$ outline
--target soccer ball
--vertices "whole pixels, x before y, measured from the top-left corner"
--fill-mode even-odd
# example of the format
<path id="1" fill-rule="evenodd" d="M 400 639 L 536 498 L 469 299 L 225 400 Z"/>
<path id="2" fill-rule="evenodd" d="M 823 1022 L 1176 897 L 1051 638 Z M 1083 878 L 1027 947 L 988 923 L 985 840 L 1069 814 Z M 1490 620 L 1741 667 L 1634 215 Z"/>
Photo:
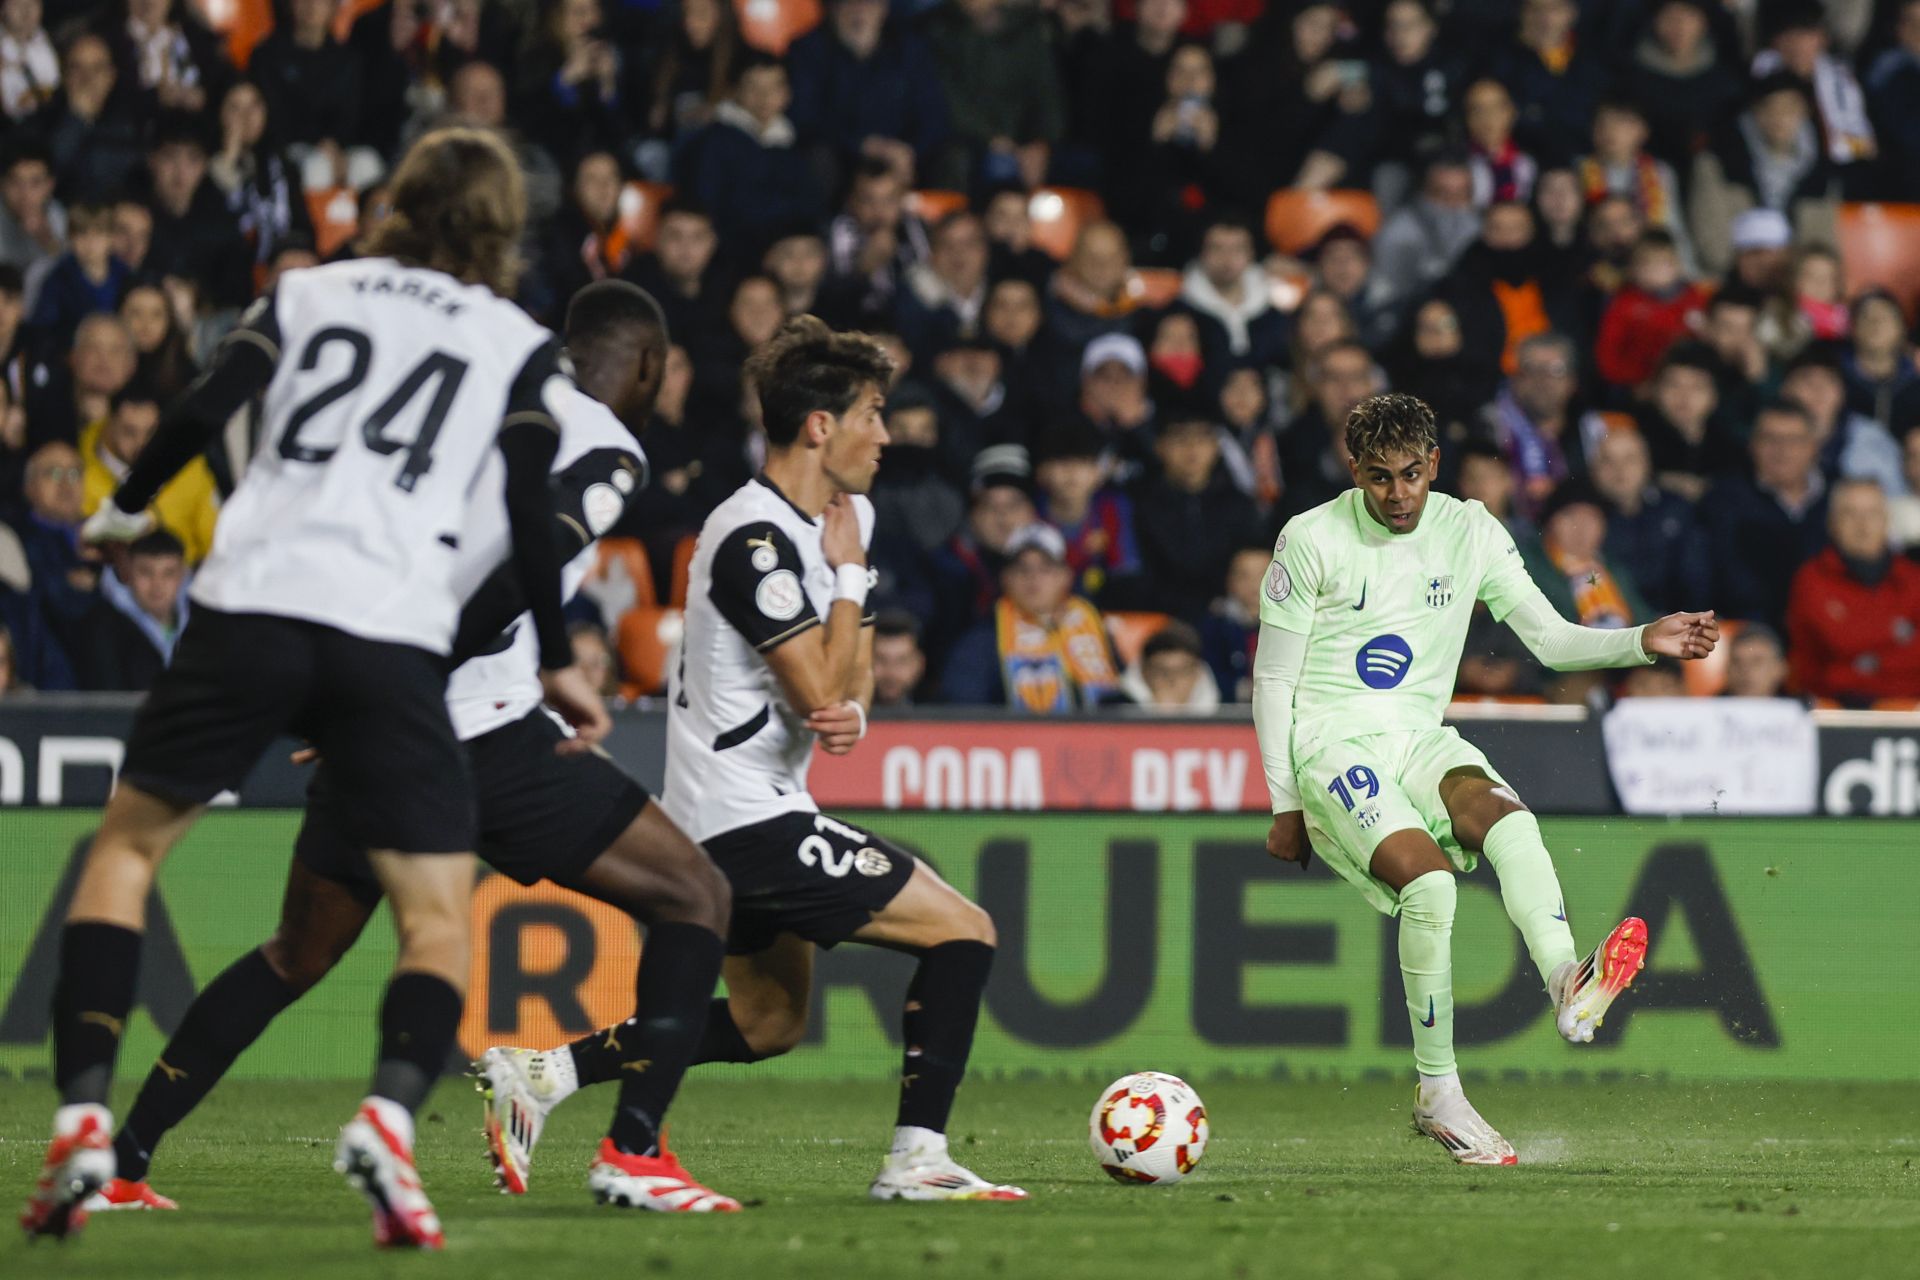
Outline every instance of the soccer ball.
<path id="1" fill-rule="evenodd" d="M 1165 1073 L 1143 1072 L 1122 1077 L 1101 1092 L 1090 1117 L 1090 1144 L 1099 1163 L 1117 1181 L 1164 1185 L 1180 1181 L 1197 1166 L 1207 1146 L 1209 1129 L 1205 1108 L 1195 1091 L 1180 1078 Z"/>

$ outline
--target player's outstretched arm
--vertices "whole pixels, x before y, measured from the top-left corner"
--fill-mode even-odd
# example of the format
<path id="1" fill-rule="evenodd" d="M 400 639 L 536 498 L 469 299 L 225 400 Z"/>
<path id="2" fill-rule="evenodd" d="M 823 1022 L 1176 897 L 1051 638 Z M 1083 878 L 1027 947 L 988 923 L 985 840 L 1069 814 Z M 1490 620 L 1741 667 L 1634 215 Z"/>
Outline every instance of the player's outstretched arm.
<path id="1" fill-rule="evenodd" d="M 1645 626 L 1620 629 L 1591 628 L 1572 623 L 1560 616 L 1536 586 L 1531 595 L 1505 616 L 1504 620 L 1541 663 L 1553 671 L 1591 670 L 1650 664 L 1656 655 L 1644 646 Z"/>
<path id="2" fill-rule="evenodd" d="M 83 542 L 127 541 L 146 533 L 154 523 L 147 510 L 162 487 L 205 450 L 238 409 L 270 383 L 279 357 L 279 337 L 271 294 L 256 301 L 233 331 L 222 341 L 208 366 L 168 408 L 153 436 L 112 498 L 102 503 L 81 529 Z"/>
<path id="3" fill-rule="evenodd" d="M 1483 535 L 1480 544 L 1487 568 L 1479 594 L 1497 619 L 1505 622 L 1543 665 L 1558 672 L 1648 665 L 1661 655 L 1684 659 L 1702 658 L 1711 652 L 1719 637 L 1713 614 L 1675 614 L 1643 626 L 1620 629 L 1588 628 L 1569 621 L 1558 613 L 1528 573 L 1510 534 L 1495 518 L 1482 511 Z"/>

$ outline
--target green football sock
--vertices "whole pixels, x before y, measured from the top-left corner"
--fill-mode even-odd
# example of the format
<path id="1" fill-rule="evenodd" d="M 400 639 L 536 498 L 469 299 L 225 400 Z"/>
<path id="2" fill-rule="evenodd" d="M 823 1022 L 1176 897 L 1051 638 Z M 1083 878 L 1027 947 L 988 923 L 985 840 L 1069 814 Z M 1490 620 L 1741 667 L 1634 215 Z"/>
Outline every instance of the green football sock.
<path id="1" fill-rule="evenodd" d="M 1522 935 L 1544 983 L 1559 964 L 1576 959 L 1573 939 L 1566 917 L 1564 898 L 1551 858 L 1543 842 L 1538 821 L 1531 812 L 1519 811 L 1501 818 L 1489 830 L 1482 850 L 1497 875 L 1506 912 Z"/>
<path id="2" fill-rule="evenodd" d="M 1399 957 L 1412 1027 L 1417 1069 L 1424 1076 L 1444 1076 L 1456 1070 L 1453 1039 L 1454 1001 L 1451 979 L 1451 936 L 1458 892 L 1452 872 L 1432 871 L 1406 885 L 1399 893 Z"/>

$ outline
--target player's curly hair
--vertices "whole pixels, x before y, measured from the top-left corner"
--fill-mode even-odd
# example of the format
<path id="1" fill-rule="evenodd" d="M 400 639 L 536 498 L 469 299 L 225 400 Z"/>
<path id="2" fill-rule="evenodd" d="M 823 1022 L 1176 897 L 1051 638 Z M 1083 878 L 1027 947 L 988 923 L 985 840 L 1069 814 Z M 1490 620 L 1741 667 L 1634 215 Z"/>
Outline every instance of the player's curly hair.
<path id="1" fill-rule="evenodd" d="M 890 386 L 895 370 L 893 359 L 873 337 L 859 332 L 836 332 L 819 318 L 806 314 L 787 321 L 780 331 L 748 361 L 747 375 L 761 402 L 764 431 L 769 445 L 780 448 L 795 443 L 809 414 L 822 411 L 838 416 L 847 412 L 868 385 L 884 391 Z"/>
<path id="2" fill-rule="evenodd" d="M 1345 430 L 1348 451 L 1355 460 L 1381 459 L 1395 453 L 1411 453 L 1425 458 L 1437 445 L 1437 427 L 1432 409 L 1416 396 L 1400 393 L 1386 393 L 1372 396 L 1360 402 L 1349 414 Z"/>
<path id="3" fill-rule="evenodd" d="M 491 131 L 467 126 L 435 129 L 414 144 L 395 171 L 389 188 L 392 213 L 368 238 L 364 253 L 438 270 L 467 283 L 483 285 L 503 297 L 512 298 L 522 267 L 519 248 L 527 217 L 524 175 L 512 151 Z"/>

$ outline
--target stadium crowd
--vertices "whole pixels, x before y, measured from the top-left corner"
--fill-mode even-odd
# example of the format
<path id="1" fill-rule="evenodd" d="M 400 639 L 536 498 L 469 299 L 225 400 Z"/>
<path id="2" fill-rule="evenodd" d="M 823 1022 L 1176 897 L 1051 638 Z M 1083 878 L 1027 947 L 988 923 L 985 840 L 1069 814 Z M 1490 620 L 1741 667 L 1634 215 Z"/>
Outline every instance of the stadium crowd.
<path id="1" fill-rule="evenodd" d="M 534 220 L 520 302 L 550 323 L 581 284 L 621 274 L 661 300 L 675 341 L 647 447 L 654 479 L 576 611 L 575 644 L 616 695 L 657 693 L 686 540 L 762 456 L 741 361 L 800 311 L 878 335 L 897 356 L 875 536 L 878 701 L 1001 704 L 1041 714 L 1119 700 L 1194 712 L 1245 698 L 1262 580 L 1282 522 L 1349 487 L 1341 426 L 1352 404 L 1385 388 L 1418 393 L 1443 426 L 1442 488 L 1495 510 L 1566 617 L 1604 627 L 1707 606 L 1736 622 L 1725 691 L 1863 705 L 1920 697 L 1920 374 L 1902 299 L 1850 285 L 1834 240 L 1842 200 L 1920 201 L 1920 1 L 1836 0 L 823 0 L 530 0 L 276 0 L 270 32 L 214 30 L 248 5 L 198 0 L 0 0 L 0 496 L 5 689 L 143 689 L 167 659 L 187 612 L 186 585 L 251 444 L 247 419 L 159 496 L 160 530 L 108 565 L 75 538 L 227 325 L 283 272 L 347 254 L 383 213 L 382 177 L 409 140 L 447 120 L 501 129 L 527 169 Z M 1575 700 L 1596 696 L 1598 675 L 1553 677 L 1483 614 L 1460 672 L 1462 697 Z M 1677 666 L 1630 673 L 1616 694 L 1684 694 Z M 1312 232 L 1275 194 L 1331 192 Z"/>

